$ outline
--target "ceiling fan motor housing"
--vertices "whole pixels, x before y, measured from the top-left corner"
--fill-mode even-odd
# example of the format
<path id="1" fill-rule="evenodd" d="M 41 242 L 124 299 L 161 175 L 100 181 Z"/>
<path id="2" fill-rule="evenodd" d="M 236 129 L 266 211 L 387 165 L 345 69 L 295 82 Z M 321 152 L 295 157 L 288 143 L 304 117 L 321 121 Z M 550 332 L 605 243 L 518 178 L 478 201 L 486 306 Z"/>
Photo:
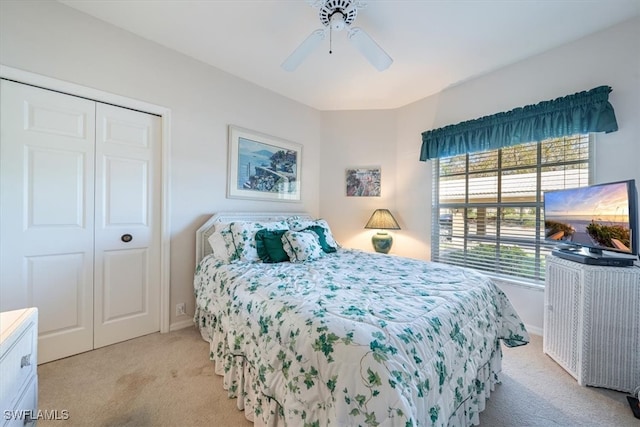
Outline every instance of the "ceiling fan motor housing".
<path id="1" fill-rule="evenodd" d="M 323 25 L 337 31 L 341 30 L 346 26 L 352 25 L 357 15 L 357 8 L 353 0 L 327 0 L 320 9 L 319 14 L 320 20 Z"/>

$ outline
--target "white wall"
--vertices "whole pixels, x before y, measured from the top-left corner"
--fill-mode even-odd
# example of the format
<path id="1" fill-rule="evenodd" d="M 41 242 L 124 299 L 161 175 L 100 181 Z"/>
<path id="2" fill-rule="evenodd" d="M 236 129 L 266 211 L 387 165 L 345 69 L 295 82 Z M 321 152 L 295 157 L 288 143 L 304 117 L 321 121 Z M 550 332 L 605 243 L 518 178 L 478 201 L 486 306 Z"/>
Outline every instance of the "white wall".
<path id="1" fill-rule="evenodd" d="M 363 228 L 376 208 L 389 208 L 402 229 L 390 232 L 394 240 L 390 254 L 406 256 L 421 259 L 429 259 L 429 250 L 427 242 L 419 240 L 411 224 L 421 224 L 426 235 L 429 223 L 425 220 L 430 201 L 426 202 L 426 193 L 419 188 L 430 184 L 430 175 L 425 175 L 424 168 L 415 169 L 417 175 L 411 176 L 400 171 L 410 163 L 415 164 L 419 156 L 420 145 L 413 144 L 408 150 L 400 150 L 396 145 L 399 133 L 404 131 L 400 127 L 406 125 L 396 110 L 366 110 L 362 111 L 345 111 L 323 112 L 321 157 L 320 214 L 329 221 L 337 241 L 345 247 L 373 251 L 371 239 L 376 231 Z M 381 197 L 346 197 L 345 172 L 347 168 L 381 166 Z M 397 209 L 398 199 L 404 199 L 409 192 L 411 196 L 412 209 Z"/>
<path id="2" fill-rule="evenodd" d="M 303 211 L 319 214 L 319 191 L 321 116 L 319 112 L 153 43 L 55 2 L 4 1 L 0 2 L 0 64 L 166 107 L 171 109 L 171 256 L 171 323 L 190 321 L 189 317 L 175 318 L 176 303 L 187 302 L 187 312 L 193 314 L 193 271 L 195 259 L 195 231 L 213 212 L 238 210 Z M 303 144 L 302 203 L 256 202 L 226 198 L 227 160 L 227 124 L 233 124 Z"/>
<path id="3" fill-rule="evenodd" d="M 418 162 L 423 131 L 556 98 L 603 85 L 612 86 L 610 101 L 614 107 L 620 130 L 614 133 L 597 135 L 595 167 L 595 182 L 604 182 L 634 178 L 640 186 L 640 18 L 630 21 L 445 90 L 440 93 L 389 113 L 397 115 L 387 126 L 396 128 L 395 145 L 396 177 L 391 177 L 383 171 L 383 194 L 391 190 L 395 199 L 381 201 L 401 218 L 403 230 L 397 233 L 393 251 L 401 256 L 430 259 L 431 199 L 431 162 Z M 332 224 L 348 221 L 349 229 L 341 229 L 338 238 L 342 241 L 362 245 L 362 232 L 360 224 L 376 203 L 370 202 L 340 199 L 341 188 L 329 182 L 341 173 L 345 163 L 355 162 L 359 159 L 358 150 L 364 151 L 372 131 L 369 127 L 379 125 L 377 116 L 350 112 L 347 117 L 356 117 L 362 120 L 348 120 L 340 113 L 323 113 L 323 157 L 321 177 L 321 213 Z M 531 331 L 541 333 L 543 320 L 543 289 L 504 282 L 499 282 Z M 329 163 L 325 144 L 333 144 L 325 136 L 337 138 L 343 136 L 334 146 L 340 149 L 341 157 Z M 379 158 L 391 158 L 386 150 L 381 152 Z M 375 156 L 367 155 L 366 161 L 375 163 Z M 343 207 L 334 209 L 341 200 Z"/>
<path id="4" fill-rule="evenodd" d="M 347 247 L 373 251 L 371 237 L 376 230 L 365 230 L 364 226 L 376 208 L 390 208 L 402 228 L 404 218 L 394 211 L 396 192 L 395 180 L 396 172 L 396 115 L 394 110 L 368 110 L 366 111 L 323 112 L 322 129 L 320 201 L 320 213 L 331 225 L 333 233 L 340 244 Z M 347 168 L 373 166 L 381 168 L 381 197 L 346 197 L 345 177 Z M 391 253 L 399 246 L 402 231 L 393 232 L 394 242 Z"/>

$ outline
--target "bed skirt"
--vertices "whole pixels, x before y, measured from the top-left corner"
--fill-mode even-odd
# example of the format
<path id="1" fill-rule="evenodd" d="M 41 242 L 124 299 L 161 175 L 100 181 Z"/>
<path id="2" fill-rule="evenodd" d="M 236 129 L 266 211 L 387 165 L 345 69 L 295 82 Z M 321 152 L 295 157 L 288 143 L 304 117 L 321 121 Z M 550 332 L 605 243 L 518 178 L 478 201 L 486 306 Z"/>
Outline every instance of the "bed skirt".
<path id="1" fill-rule="evenodd" d="M 258 427 L 283 427 L 287 425 L 282 408 L 276 400 L 256 389 L 257 374 L 243 355 L 233 353 L 227 339 L 227 335 L 218 323 L 214 315 L 197 307 L 194 319 L 199 328 L 202 338 L 210 344 L 210 358 L 214 365 L 214 370 L 216 374 L 223 377 L 223 386 L 230 398 L 236 399 L 237 410 L 244 411 L 245 418 Z M 475 381 L 478 385 L 489 384 L 489 388 L 478 386 L 450 416 L 447 426 L 472 426 L 479 425 L 479 414 L 486 408 L 486 401 L 495 387 L 500 381 L 499 377 L 502 361 L 502 350 L 498 341 L 488 361 L 478 369 Z"/>

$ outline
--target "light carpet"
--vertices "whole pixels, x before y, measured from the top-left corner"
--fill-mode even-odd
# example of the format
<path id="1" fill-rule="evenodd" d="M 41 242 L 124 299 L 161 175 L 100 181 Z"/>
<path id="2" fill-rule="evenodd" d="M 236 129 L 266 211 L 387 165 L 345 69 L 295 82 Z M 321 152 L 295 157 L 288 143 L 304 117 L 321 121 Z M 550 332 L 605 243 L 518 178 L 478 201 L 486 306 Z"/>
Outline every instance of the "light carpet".
<path id="1" fill-rule="evenodd" d="M 236 407 L 236 400 L 228 398 L 222 386 L 222 378 L 214 374 L 213 367 L 208 357 L 208 343 L 204 342 L 194 327 L 164 334 L 156 333 L 45 364 L 39 365 L 39 409 L 60 413 L 66 410 L 69 416 L 67 420 L 40 420 L 38 426 L 70 427 L 75 426 L 171 426 L 201 426 L 246 427 L 252 425 Z M 525 346 L 504 350 L 502 384 L 498 385 L 487 402 L 487 408 L 480 416 L 481 425 L 490 427 L 535 426 L 549 426 L 640 427 L 640 420 L 633 417 L 624 393 L 603 389 L 579 386 L 576 381 L 542 351 L 542 338 L 532 335 L 532 342 Z"/>

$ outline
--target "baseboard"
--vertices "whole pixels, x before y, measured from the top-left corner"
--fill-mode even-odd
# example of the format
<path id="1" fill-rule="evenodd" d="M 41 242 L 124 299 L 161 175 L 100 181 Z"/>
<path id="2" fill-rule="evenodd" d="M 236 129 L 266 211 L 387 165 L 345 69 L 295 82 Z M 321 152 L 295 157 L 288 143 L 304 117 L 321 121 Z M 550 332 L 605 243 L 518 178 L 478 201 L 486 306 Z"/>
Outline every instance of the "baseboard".
<path id="1" fill-rule="evenodd" d="M 543 336 L 543 328 L 538 327 L 530 325 L 525 324 L 525 327 L 528 333 L 540 336 Z"/>
<path id="2" fill-rule="evenodd" d="M 176 322 L 170 324 L 169 331 L 174 331 L 182 329 L 189 327 L 193 327 L 195 325 L 193 319 L 191 318 L 187 318 L 187 319 Z"/>

